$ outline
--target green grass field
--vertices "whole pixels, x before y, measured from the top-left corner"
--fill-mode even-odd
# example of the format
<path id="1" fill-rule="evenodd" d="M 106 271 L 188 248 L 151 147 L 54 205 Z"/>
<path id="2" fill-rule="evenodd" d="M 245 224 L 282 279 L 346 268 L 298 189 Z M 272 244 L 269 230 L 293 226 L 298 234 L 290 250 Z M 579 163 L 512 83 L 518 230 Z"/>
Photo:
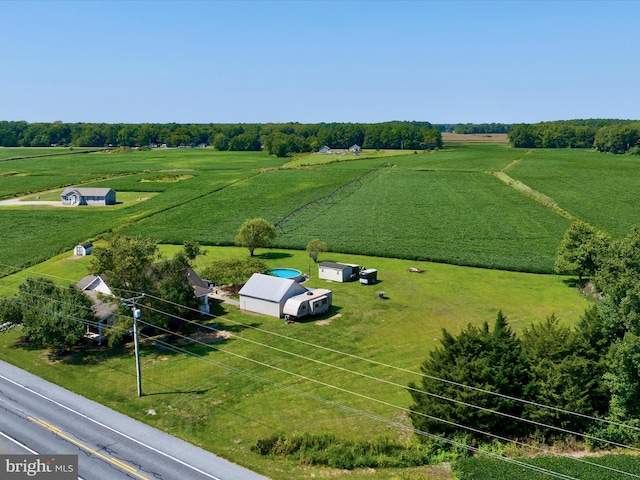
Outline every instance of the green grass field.
<path id="1" fill-rule="evenodd" d="M 554 313 L 569 325 L 577 320 L 587 303 L 566 281 L 564 277 L 472 268 L 433 263 L 329 253 L 322 255 L 324 260 L 364 263 L 379 270 L 380 284 L 366 287 L 357 283 L 329 283 L 317 279 L 317 270 L 304 252 L 262 248 L 256 252 L 272 267 L 293 267 L 313 275 L 307 286 L 330 288 L 334 293 L 334 308 L 322 319 L 288 325 L 281 320 L 242 313 L 234 306 L 218 305 L 215 312 L 222 317 L 211 321 L 235 336 L 211 347 L 199 346 L 190 349 L 205 359 L 158 349 L 148 342 L 143 350 L 143 387 L 146 397 L 136 398 L 135 370 L 129 344 L 121 351 L 98 350 L 81 352 L 72 358 L 53 360 L 41 351 L 24 350 L 12 344 L 19 330 L 0 336 L 0 359 L 20 363 L 35 373 L 139 419 L 166 430 L 275 479 L 309 478 L 310 474 L 340 476 L 347 473 L 325 468 L 313 468 L 262 458 L 249 450 L 256 440 L 276 432 L 333 432 L 343 438 L 361 440 L 383 435 L 401 440 L 410 438 L 410 433 L 327 403 L 332 402 L 408 425 L 405 411 L 412 401 L 404 386 L 419 377 L 401 369 L 417 371 L 428 351 L 438 344 L 442 327 L 456 333 L 469 323 L 492 322 L 500 308 L 517 331 Z M 73 259 L 69 252 L 0 281 L 1 296 L 11 295 L 26 276 L 51 275 L 61 285 L 73 283 L 86 274 L 89 258 Z M 424 467 L 404 470 L 354 471 L 348 478 L 430 478 L 432 469 Z M 196 268 L 202 268 L 215 259 L 246 256 L 247 250 L 233 247 L 207 247 L 207 254 L 198 258 Z M 162 252 L 170 257 L 178 247 L 162 246 Z M 381 382 L 348 372 L 344 369 L 385 380 Z M 385 290 L 386 301 L 378 301 L 376 291 Z M 407 272 L 410 266 L 426 270 L 421 274 Z M 157 416 L 146 415 L 147 409 L 155 409 Z M 241 372 L 248 372 L 265 380 L 248 377 Z M 376 361 L 371 363 L 352 356 Z"/>
<path id="2" fill-rule="evenodd" d="M 380 434 L 404 440 L 412 436 L 402 430 L 337 407 L 329 401 L 409 425 L 405 411 L 411 400 L 404 386 L 416 376 L 381 364 L 416 371 L 445 328 L 454 333 L 470 323 L 492 322 L 500 309 L 516 331 L 553 313 L 565 324 L 574 324 L 588 304 L 564 277 L 531 272 L 551 272 L 556 249 L 570 221 L 498 180 L 492 173 L 501 171 L 552 198 L 566 211 L 616 236 L 624 235 L 638 216 L 631 197 L 640 182 L 629 159 L 573 150 L 521 150 L 498 144 L 458 144 L 433 153 L 373 152 L 356 157 L 308 155 L 281 160 L 262 153 L 215 152 L 209 149 L 175 149 L 138 152 L 67 155 L 0 162 L 0 198 L 24 197 L 57 200 L 64 186 L 79 185 L 115 188 L 122 203 L 112 207 L 68 208 L 42 206 L 0 206 L 0 273 L 18 272 L 0 279 L 0 296 L 10 296 L 27 275 L 52 274 L 60 284 L 74 283 L 87 273 L 89 258 L 69 259 L 73 246 L 88 239 L 96 241 L 115 233 L 148 236 L 169 245 L 192 239 L 209 246 L 207 255 L 197 259 L 197 270 L 216 259 L 248 255 L 247 250 L 229 246 L 243 220 L 261 216 L 275 223 L 306 204 L 310 206 L 283 223 L 273 248 L 256 251 L 273 267 L 293 267 L 317 275 L 304 249 L 311 238 L 322 238 L 330 248 L 320 259 L 356 263 L 379 269 L 380 284 L 372 288 L 356 284 L 331 284 L 335 306 L 323 320 L 287 325 L 278 320 L 241 313 L 233 306 L 217 305 L 215 323 L 235 336 L 215 345 L 192 347 L 190 356 L 156 348 L 150 340 L 143 350 L 144 398 L 135 398 L 135 373 L 128 345 L 123 351 L 89 350 L 67 359 L 50 359 L 45 352 L 25 350 L 14 345 L 19 329 L 0 336 L 0 358 L 28 367 L 35 373 L 277 479 L 346 476 L 345 472 L 301 466 L 263 458 L 249 451 L 257 439 L 279 431 L 320 433 L 328 431 L 354 439 L 367 439 Z M 358 471 L 348 474 L 349 478 L 447 478 L 439 469 L 423 468 L 402 470 Z M 344 371 L 352 370 L 400 385 L 393 386 Z M 178 247 L 164 244 L 161 249 L 170 257 Z M 310 287 L 327 287 L 327 283 L 311 278 Z M 377 300 L 376 290 L 385 290 L 388 301 Z M 614 219 L 606 217 L 609 204 L 616 206 Z M 410 266 L 427 270 L 424 274 L 408 273 Z M 376 360 L 376 365 L 339 352 Z M 155 417 L 145 414 L 150 407 L 159 413 Z"/>

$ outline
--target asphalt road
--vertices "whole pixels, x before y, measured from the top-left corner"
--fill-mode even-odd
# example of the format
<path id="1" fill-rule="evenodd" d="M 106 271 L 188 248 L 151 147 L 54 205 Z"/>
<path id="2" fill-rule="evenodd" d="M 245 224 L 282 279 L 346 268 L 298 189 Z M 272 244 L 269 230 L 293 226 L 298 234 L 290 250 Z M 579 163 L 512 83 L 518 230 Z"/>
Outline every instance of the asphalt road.
<path id="1" fill-rule="evenodd" d="M 0 362 L 0 454 L 75 454 L 79 458 L 78 478 L 85 480 L 155 479 L 168 480 L 265 480 L 266 478 L 167 434 L 57 386 L 4 362 Z"/>

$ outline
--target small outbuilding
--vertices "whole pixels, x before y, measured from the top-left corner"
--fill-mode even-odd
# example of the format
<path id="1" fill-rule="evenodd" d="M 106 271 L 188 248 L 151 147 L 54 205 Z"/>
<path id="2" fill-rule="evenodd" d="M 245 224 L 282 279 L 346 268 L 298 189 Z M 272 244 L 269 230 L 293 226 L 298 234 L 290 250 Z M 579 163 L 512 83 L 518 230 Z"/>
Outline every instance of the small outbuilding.
<path id="1" fill-rule="evenodd" d="M 243 310 L 270 316 L 277 318 L 282 318 L 285 303 L 288 299 L 297 295 L 306 293 L 308 290 L 295 280 L 257 273 L 254 273 L 244 286 L 239 290 L 240 304 L 240 309 Z"/>
<path id="2" fill-rule="evenodd" d="M 84 243 L 77 245 L 74 249 L 74 255 L 77 256 L 85 256 L 91 254 L 93 250 L 93 244 L 90 242 L 84 242 Z"/>
<path id="3" fill-rule="evenodd" d="M 375 269 L 364 269 L 366 270 L 362 270 L 359 274 L 359 277 L 360 283 L 365 285 L 376 284 L 377 282 L 377 270 Z"/>
<path id="4" fill-rule="evenodd" d="M 66 188 L 61 195 L 61 201 L 63 205 L 73 206 L 86 205 L 114 205 L 116 202 L 116 192 L 110 188 Z"/>
<path id="5" fill-rule="evenodd" d="M 331 148 L 325 145 L 319 149 L 318 153 L 325 154 L 331 153 Z"/>
<path id="6" fill-rule="evenodd" d="M 347 264 L 335 262 L 321 262 L 318 267 L 318 278 L 330 281 L 343 282 L 355 281 L 358 277 L 360 268 L 359 265 Z"/>

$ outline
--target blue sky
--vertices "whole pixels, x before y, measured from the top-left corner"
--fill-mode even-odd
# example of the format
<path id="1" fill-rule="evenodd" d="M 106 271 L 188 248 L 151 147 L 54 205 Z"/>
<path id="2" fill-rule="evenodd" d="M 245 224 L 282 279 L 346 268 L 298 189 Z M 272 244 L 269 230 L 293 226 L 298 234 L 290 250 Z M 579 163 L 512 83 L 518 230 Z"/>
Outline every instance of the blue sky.
<path id="1" fill-rule="evenodd" d="M 22 1 L 0 0 L 0 120 L 129 123 L 157 123 L 378 122 L 394 120 L 418 120 L 436 123 L 512 123 L 581 118 L 640 118 L 640 1 L 480 1 L 339 1 L 335 0 L 247 1 Z"/>

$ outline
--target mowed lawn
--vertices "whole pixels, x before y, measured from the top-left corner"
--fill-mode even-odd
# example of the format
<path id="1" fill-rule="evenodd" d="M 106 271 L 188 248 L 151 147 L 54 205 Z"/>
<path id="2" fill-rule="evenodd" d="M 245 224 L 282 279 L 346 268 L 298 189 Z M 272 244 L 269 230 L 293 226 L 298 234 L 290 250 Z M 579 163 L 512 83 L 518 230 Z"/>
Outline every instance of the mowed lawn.
<path id="1" fill-rule="evenodd" d="M 241 313 L 236 307 L 224 304 L 215 306 L 217 316 L 206 322 L 228 333 L 228 339 L 205 346 L 175 342 L 181 353 L 156 345 L 153 338 L 143 342 L 143 398 L 137 399 L 134 364 L 130 344 L 119 350 L 88 350 L 67 358 L 49 358 L 45 352 L 26 350 L 13 344 L 20 330 L 0 336 L 0 358 L 27 366 L 33 372 L 141 420 L 157 426 L 277 480 L 317 477 L 374 478 L 430 478 L 430 469 L 343 471 L 302 466 L 260 457 L 250 450 L 255 441 L 276 432 L 331 432 L 342 438 L 364 440 L 383 435 L 400 440 L 412 437 L 409 432 L 369 416 L 373 415 L 409 426 L 405 410 L 412 404 L 405 385 L 419 380 L 418 369 L 430 350 L 437 346 L 444 327 L 454 334 L 469 323 L 493 322 L 499 310 L 504 312 L 516 332 L 555 313 L 567 325 L 576 322 L 588 304 L 564 277 L 462 267 L 442 264 L 331 253 L 324 253 L 320 259 L 356 263 L 378 269 L 380 282 L 372 287 L 354 283 L 333 283 L 317 280 L 317 268 L 303 251 L 260 249 L 256 252 L 272 267 L 293 267 L 313 276 L 306 286 L 332 289 L 335 306 L 322 318 L 289 325 L 278 319 Z M 75 282 L 86 273 L 90 258 L 73 259 L 69 252 L 0 281 L 2 296 L 10 296 L 25 277 L 46 274 L 62 285 Z M 201 269 L 216 259 L 248 256 L 248 250 L 234 247 L 208 247 L 206 255 L 197 258 L 196 269 Z M 161 246 L 167 258 L 178 250 L 176 246 Z M 411 267 L 422 269 L 424 273 L 409 273 Z M 377 291 L 384 291 L 386 300 L 379 300 Z M 146 414 L 152 408 L 157 415 Z"/>

